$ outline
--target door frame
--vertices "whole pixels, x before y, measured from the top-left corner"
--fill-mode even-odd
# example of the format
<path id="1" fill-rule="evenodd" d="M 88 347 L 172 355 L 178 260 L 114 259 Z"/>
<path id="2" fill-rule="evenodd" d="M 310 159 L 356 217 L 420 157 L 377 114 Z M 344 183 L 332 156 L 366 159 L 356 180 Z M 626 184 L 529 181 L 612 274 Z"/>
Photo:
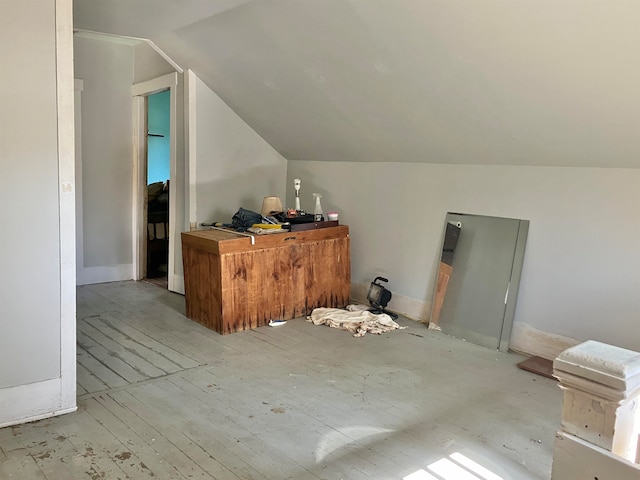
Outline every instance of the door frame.
<path id="1" fill-rule="evenodd" d="M 177 92 L 178 76 L 175 72 L 154 79 L 136 84 L 132 86 L 133 106 L 133 213 L 132 218 L 133 246 L 133 276 L 135 280 L 142 280 L 146 269 L 146 243 L 147 235 L 145 193 L 147 186 L 147 160 L 146 156 L 147 146 L 147 124 L 146 97 L 155 93 L 170 90 L 170 182 L 169 205 L 169 246 L 168 269 L 168 289 L 172 291 L 176 289 L 174 274 L 175 266 L 175 242 L 179 232 L 178 226 L 175 220 L 177 199 L 175 194 L 177 185 L 176 180 L 177 166 Z"/>
<path id="2" fill-rule="evenodd" d="M 74 112 L 75 154 L 75 180 L 76 226 L 76 284 L 79 285 L 83 284 L 84 274 L 84 256 L 83 203 L 82 176 L 82 101 L 83 79 L 74 78 Z"/>

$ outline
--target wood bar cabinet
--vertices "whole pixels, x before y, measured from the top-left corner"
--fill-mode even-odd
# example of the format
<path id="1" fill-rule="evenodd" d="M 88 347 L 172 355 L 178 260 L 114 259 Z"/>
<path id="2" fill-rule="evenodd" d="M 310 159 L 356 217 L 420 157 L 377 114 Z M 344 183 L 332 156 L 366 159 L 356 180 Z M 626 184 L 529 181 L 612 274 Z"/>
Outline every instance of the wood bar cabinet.
<path id="1" fill-rule="evenodd" d="M 314 308 L 323 307 L 344 308 L 349 302 L 351 281 L 350 274 L 350 243 L 348 226 L 336 226 L 303 231 L 249 236 L 230 230 L 213 229 L 182 233 L 182 243 L 187 317 L 196 321 L 222 334 L 226 334 L 266 325 L 272 320 L 285 320 L 308 315 Z"/>

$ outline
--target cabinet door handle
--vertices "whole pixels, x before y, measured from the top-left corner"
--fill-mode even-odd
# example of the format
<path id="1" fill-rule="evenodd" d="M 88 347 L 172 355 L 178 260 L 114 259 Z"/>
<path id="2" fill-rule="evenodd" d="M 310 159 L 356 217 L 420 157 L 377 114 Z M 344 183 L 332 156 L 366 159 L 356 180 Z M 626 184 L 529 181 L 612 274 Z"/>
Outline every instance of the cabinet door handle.
<path id="1" fill-rule="evenodd" d="M 289 236 L 291 237 L 287 237 L 283 240 L 285 241 L 294 240 L 297 238 L 294 236 Z"/>

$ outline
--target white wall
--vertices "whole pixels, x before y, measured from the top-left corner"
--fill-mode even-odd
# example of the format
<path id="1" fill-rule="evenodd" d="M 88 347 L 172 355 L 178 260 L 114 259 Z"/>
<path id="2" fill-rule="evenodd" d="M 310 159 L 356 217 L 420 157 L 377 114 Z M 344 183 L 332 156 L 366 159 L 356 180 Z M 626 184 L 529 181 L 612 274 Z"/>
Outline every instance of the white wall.
<path id="1" fill-rule="evenodd" d="M 134 54 L 135 58 L 134 67 L 134 76 L 133 83 L 135 84 L 154 79 L 166 74 L 173 73 L 175 70 L 159 53 L 146 42 L 141 42 L 134 45 Z"/>
<path id="2" fill-rule="evenodd" d="M 187 10 L 174 1 L 166 8 L 115 11 L 111 2 L 87 2 L 77 7 L 77 23 L 90 30 L 120 32 L 151 38 L 177 61 L 193 70 L 236 112 L 286 158 L 331 161 L 377 161 L 515 165 L 640 167 L 640 147 L 637 114 L 640 109 L 640 64 L 635 46 L 640 44 L 640 11 L 637 0 L 557 0 L 553 1 L 457 0 L 440 1 L 398 0 L 251 1 L 220 14 L 218 9 L 243 0 L 216 2 L 192 2 Z"/>
<path id="3" fill-rule="evenodd" d="M 302 178 L 303 208 L 312 209 L 312 192 L 322 192 L 324 211 L 338 210 L 342 224 L 350 225 L 352 252 L 352 280 L 355 286 L 367 284 L 377 275 L 387 276 L 398 307 L 415 317 L 428 318 L 435 278 L 445 215 L 448 211 L 527 219 L 531 221 L 511 345 L 530 353 L 546 353 L 544 343 L 554 339 L 546 334 L 557 334 L 565 341 L 593 339 L 636 350 L 640 350 L 640 336 L 636 335 L 640 298 L 640 250 L 637 245 L 640 234 L 640 196 L 638 192 L 640 169 L 422 165 L 410 164 L 288 161 L 287 198 L 293 200 L 293 178 Z M 542 342 L 531 340 L 540 330 Z"/>
<path id="4" fill-rule="evenodd" d="M 145 42 L 133 44 L 117 37 L 83 34 L 75 37 L 75 76 L 83 80 L 82 105 L 82 128 L 83 230 L 84 244 L 83 265 L 79 265 L 78 284 L 107 282 L 134 278 L 132 239 L 133 191 L 133 105 L 132 86 L 174 72 L 174 68 Z M 188 225 L 184 219 L 184 161 L 182 76 L 179 80 L 176 90 L 176 148 L 177 155 L 172 193 L 177 199 L 177 208 L 173 219 L 182 231 Z M 178 241 L 175 253 L 175 275 L 182 276 L 181 255 Z"/>
<path id="5" fill-rule="evenodd" d="M 190 212 L 190 219 L 198 223 L 215 221 L 230 222 L 234 213 L 241 207 L 260 212 L 263 198 L 271 195 L 280 196 L 284 202 L 285 190 L 286 160 L 269 145 L 242 120 L 206 85 L 192 73 L 195 92 L 191 107 L 191 118 L 195 118 L 195 152 L 190 152 L 194 156 L 195 166 L 195 178 L 191 177 L 192 187 L 190 195 L 195 195 L 195 205 L 192 201 Z"/>
<path id="6" fill-rule="evenodd" d="M 158 73 L 158 62 L 149 62 L 145 52 L 138 65 L 137 47 L 116 42 L 76 36 L 76 77 L 83 80 L 82 105 L 82 165 L 84 264 L 78 279 L 80 284 L 112 281 L 133 278 L 132 239 L 133 166 L 132 161 L 132 84 L 134 76 L 145 79 Z M 240 206 L 259 211 L 264 195 L 285 196 L 286 160 L 249 127 L 213 92 L 193 74 L 190 105 L 193 160 L 192 188 L 185 189 L 184 144 L 183 140 L 184 108 L 182 75 L 176 89 L 177 102 L 176 181 L 171 190 L 178 200 L 174 219 L 181 231 L 189 229 L 189 220 L 198 223 L 214 220 L 229 221 Z M 180 242 L 175 243 L 174 275 L 181 277 L 182 269 Z M 185 202 L 192 207 L 189 216 L 185 216 Z"/>
<path id="7" fill-rule="evenodd" d="M 133 173 L 132 160 L 132 99 L 131 88 L 133 80 L 134 50 L 131 45 L 89 38 L 75 37 L 75 77 L 83 80 L 82 105 L 82 134 L 83 252 L 83 266 L 79 270 L 78 284 L 133 279 L 132 252 L 132 177 Z"/>
<path id="8" fill-rule="evenodd" d="M 2 69 L 0 128 L 0 201 L 4 207 L 0 210 L 1 239 L 0 260 L 4 268 L 0 282 L 0 427 L 75 410 L 75 279 L 74 275 L 73 102 L 71 1 L 67 0 L 5 0 L 0 7 L 0 40 L 5 47 L 0 54 Z"/>

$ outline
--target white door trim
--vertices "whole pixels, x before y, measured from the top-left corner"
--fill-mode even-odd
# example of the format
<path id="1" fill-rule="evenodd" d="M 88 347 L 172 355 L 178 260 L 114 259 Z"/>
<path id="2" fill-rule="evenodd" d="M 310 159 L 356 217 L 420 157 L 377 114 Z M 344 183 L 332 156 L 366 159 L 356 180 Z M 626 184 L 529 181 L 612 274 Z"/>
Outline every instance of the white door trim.
<path id="1" fill-rule="evenodd" d="M 185 81 L 185 103 L 186 107 L 185 120 L 185 142 L 186 148 L 185 161 L 187 176 L 185 184 L 188 186 L 187 195 L 188 201 L 186 205 L 186 217 L 189 222 L 190 230 L 197 229 L 197 213 L 196 209 L 197 205 L 196 162 L 197 155 L 196 128 L 197 117 L 196 104 L 196 77 L 193 71 L 187 70 Z"/>
<path id="2" fill-rule="evenodd" d="M 145 224 L 146 208 L 144 190 L 146 182 L 146 137 L 145 133 L 147 128 L 145 111 L 146 107 L 146 98 L 142 96 L 134 96 L 133 101 L 133 195 L 132 233 L 133 245 L 133 280 L 141 280 L 146 270 L 145 242 L 147 233 Z"/>
<path id="3" fill-rule="evenodd" d="M 177 85 L 177 73 L 173 72 L 174 73 L 167 74 L 160 77 L 136 84 L 132 85 L 132 96 L 146 96 L 166 90 L 170 88 L 175 88 Z"/>
<path id="4" fill-rule="evenodd" d="M 82 120 L 81 122 L 83 81 L 82 79 L 74 79 L 74 118 L 75 126 L 74 130 L 75 138 L 75 192 L 76 214 L 76 285 L 82 285 L 82 273 L 84 268 L 83 237 L 83 201 L 82 178 Z"/>
<path id="5" fill-rule="evenodd" d="M 55 17 L 56 31 L 56 60 L 57 92 L 59 184 L 60 260 L 60 354 L 61 370 L 59 403 L 56 409 L 59 413 L 72 411 L 76 409 L 76 238 L 75 158 L 74 113 L 73 44 L 72 0 L 57 0 Z"/>
<path id="6" fill-rule="evenodd" d="M 148 81 L 139 83 L 132 86 L 133 104 L 133 212 L 132 219 L 134 280 L 142 279 L 146 266 L 145 244 L 146 238 L 145 204 L 144 199 L 146 184 L 146 120 L 145 97 L 158 92 L 166 90 L 170 90 L 170 179 L 171 191 L 169 197 L 169 248 L 168 271 L 168 286 L 169 290 L 175 291 L 176 287 L 174 278 L 175 264 L 175 243 L 180 231 L 175 220 L 176 216 L 177 166 L 177 124 L 176 120 L 177 110 L 177 100 L 176 89 L 178 81 L 177 73 L 174 72 Z"/>

